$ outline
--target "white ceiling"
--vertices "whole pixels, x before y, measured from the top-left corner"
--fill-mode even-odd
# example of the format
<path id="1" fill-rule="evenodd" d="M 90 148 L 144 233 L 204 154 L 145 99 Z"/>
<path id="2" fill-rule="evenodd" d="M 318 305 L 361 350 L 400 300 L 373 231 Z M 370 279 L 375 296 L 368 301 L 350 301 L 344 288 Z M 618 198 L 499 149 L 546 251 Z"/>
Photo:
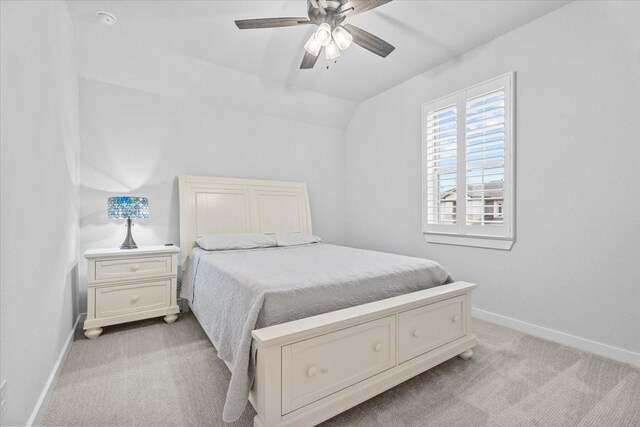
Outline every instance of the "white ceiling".
<path id="1" fill-rule="evenodd" d="M 234 19 L 289 16 L 306 16 L 306 0 L 270 1 L 76 1 L 68 2 L 79 36 L 91 39 L 97 44 L 109 37 L 125 40 L 197 59 L 278 82 L 286 87 L 310 90 L 353 102 L 362 101 L 560 7 L 569 1 L 446 1 L 397 0 L 346 21 L 377 35 L 395 46 L 396 50 L 384 59 L 354 45 L 344 52 L 336 64 L 327 69 L 325 59 L 320 59 L 313 70 L 298 70 L 303 54 L 303 45 L 314 27 L 305 26 L 255 30 L 237 30 Z M 100 24 L 94 15 L 97 10 L 109 11 L 117 17 L 119 23 L 110 27 Z"/>

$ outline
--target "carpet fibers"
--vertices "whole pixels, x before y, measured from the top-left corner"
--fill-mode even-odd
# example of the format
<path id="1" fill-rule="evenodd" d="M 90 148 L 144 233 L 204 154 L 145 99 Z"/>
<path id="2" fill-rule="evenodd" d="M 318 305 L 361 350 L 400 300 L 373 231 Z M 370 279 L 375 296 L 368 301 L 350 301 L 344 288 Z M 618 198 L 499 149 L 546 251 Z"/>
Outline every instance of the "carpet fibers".
<path id="1" fill-rule="evenodd" d="M 602 358 L 475 319 L 473 329 L 479 342 L 470 361 L 452 359 L 326 422 L 325 426 L 640 426 L 640 370 Z M 193 315 L 182 314 L 176 323 L 167 326 L 160 318 L 105 328 L 101 337 L 91 341 L 78 334 L 42 420 L 42 425 L 107 426 L 209 426 L 222 425 L 221 414 L 230 374 Z M 242 418 L 232 425 L 252 427 L 253 409 L 249 403 Z"/>

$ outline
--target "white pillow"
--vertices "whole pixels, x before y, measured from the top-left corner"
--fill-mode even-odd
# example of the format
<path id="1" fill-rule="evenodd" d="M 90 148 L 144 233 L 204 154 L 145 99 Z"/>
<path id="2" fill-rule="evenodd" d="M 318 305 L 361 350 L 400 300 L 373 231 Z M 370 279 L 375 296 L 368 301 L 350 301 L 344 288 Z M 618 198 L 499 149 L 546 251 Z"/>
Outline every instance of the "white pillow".
<path id="1" fill-rule="evenodd" d="M 291 246 L 302 245 L 321 242 L 321 238 L 317 236 L 311 234 L 299 233 L 277 233 L 272 235 L 277 242 L 277 246 L 281 247 L 286 246 Z"/>
<path id="2" fill-rule="evenodd" d="M 199 247 L 206 250 L 222 250 L 245 249 L 260 248 L 273 247 L 277 246 L 277 241 L 272 237 L 264 234 L 254 233 L 249 233 L 245 234 L 224 234 L 206 235 L 199 238 L 196 241 Z"/>

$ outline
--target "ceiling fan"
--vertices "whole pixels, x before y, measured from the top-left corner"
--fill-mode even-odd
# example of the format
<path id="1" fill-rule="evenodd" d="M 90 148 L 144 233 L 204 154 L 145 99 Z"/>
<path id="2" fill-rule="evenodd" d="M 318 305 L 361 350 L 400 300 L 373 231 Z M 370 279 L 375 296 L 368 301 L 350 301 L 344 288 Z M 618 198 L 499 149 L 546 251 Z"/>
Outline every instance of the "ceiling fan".
<path id="1" fill-rule="evenodd" d="M 342 24 L 345 19 L 373 9 L 385 4 L 393 0 L 307 0 L 308 6 L 308 17 L 288 17 L 236 20 L 235 23 L 239 29 L 260 29 L 314 24 L 317 28 L 304 46 L 305 52 L 300 69 L 312 69 L 324 47 L 325 59 L 334 60 L 340 56 L 340 52 L 348 48 L 352 42 L 384 58 L 396 48 L 383 40 L 368 32 L 350 24 Z"/>

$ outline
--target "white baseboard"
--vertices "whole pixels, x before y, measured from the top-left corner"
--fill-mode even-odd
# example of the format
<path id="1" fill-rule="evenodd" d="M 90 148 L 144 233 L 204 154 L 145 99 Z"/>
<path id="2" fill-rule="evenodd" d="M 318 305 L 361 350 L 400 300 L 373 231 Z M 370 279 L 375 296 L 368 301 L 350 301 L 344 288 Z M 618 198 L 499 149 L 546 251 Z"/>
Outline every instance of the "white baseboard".
<path id="1" fill-rule="evenodd" d="M 476 308 L 472 308 L 472 316 L 479 319 L 494 323 L 531 335 L 591 353 L 621 362 L 626 363 L 640 367 L 640 354 L 627 350 L 561 332 L 504 316 Z"/>
<path id="2" fill-rule="evenodd" d="M 72 329 L 62 349 L 50 375 L 33 410 L 29 419 L 26 425 L 28 426 L 39 425 L 40 423 L 50 396 L 53 391 L 58 380 L 68 355 L 72 347 L 74 335 L 80 321 L 87 313 L 82 313 L 77 317 Z"/>

